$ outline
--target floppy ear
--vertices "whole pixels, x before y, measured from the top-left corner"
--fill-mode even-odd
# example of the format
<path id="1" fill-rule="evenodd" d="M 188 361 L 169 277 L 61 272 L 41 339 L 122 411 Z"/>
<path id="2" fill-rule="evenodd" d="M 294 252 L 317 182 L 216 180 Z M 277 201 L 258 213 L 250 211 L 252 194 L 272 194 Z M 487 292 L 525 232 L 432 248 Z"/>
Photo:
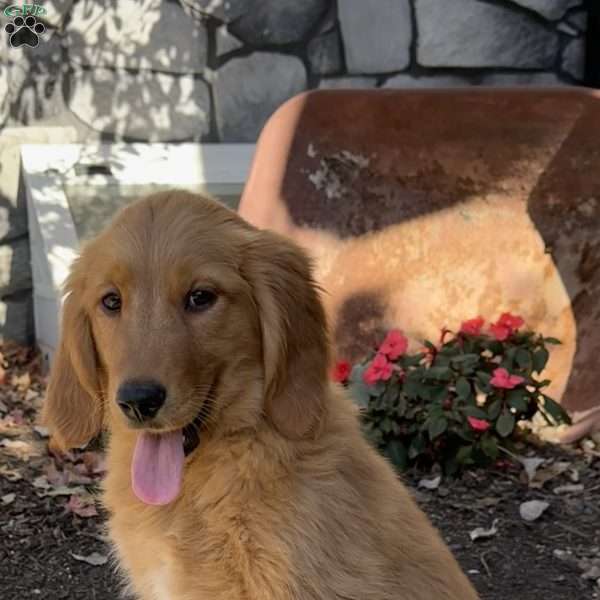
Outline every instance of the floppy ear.
<path id="1" fill-rule="evenodd" d="M 100 432 L 103 416 L 102 401 L 97 368 L 96 354 L 89 320 L 79 302 L 76 291 L 71 290 L 63 304 L 61 331 L 59 346 L 54 358 L 41 420 L 49 427 L 54 440 L 64 449 L 82 446 Z"/>
<path id="2" fill-rule="evenodd" d="M 304 252 L 294 244 L 271 232 L 261 231 L 248 248 L 248 275 L 258 309 L 261 324 L 265 385 L 265 409 L 267 417 L 282 434 L 289 438 L 296 439 L 315 433 L 323 413 L 326 394 L 329 353 L 325 313 L 312 277 L 310 261 Z"/>

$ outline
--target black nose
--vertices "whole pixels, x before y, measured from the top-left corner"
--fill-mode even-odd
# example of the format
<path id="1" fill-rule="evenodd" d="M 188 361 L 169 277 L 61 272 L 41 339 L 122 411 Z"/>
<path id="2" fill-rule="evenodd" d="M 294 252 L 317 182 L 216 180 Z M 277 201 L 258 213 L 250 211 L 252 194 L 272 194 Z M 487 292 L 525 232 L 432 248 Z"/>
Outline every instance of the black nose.
<path id="1" fill-rule="evenodd" d="M 154 417 L 164 403 L 166 396 L 166 389 L 161 385 L 152 381 L 129 381 L 122 384 L 117 391 L 117 402 L 121 409 L 127 417 L 138 422 L 147 421 Z"/>

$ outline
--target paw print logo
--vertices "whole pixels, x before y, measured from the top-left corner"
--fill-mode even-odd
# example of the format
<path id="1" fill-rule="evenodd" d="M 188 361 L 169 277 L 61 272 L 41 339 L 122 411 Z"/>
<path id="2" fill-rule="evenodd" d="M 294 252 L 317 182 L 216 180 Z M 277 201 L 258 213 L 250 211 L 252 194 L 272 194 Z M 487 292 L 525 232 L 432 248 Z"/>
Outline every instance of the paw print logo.
<path id="1" fill-rule="evenodd" d="M 9 45 L 14 48 L 17 48 L 24 45 L 34 48 L 38 46 L 39 42 L 39 36 L 44 34 L 46 29 L 43 23 L 38 22 L 36 18 L 30 15 L 24 19 L 20 16 L 15 17 L 13 22 L 5 25 L 5 30 L 9 37 Z"/>

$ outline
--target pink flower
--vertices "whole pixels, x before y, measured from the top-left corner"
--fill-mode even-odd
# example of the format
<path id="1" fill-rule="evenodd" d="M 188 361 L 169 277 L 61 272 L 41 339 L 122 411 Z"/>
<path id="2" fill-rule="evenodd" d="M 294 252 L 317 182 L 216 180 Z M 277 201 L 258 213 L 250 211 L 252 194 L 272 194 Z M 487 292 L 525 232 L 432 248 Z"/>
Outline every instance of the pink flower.
<path id="1" fill-rule="evenodd" d="M 491 426 L 489 422 L 483 419 L 480 419 L 470 416 L 467 417 L 468 422 L 472 429 L 479 432 L 483 432 L 487 430 Z"/>
<path id="2" fill-rule="evenodd" d="M 502 368 L 498 368 L 493 371 L 493 376 L 489 383 L 496 388 L 507 389 L 512 389 L 523 382 L 524 378 L 520 376 L 515 375 L 511 375 L 506 369 Z"/>
<path id="3" fill-rule="evenodd" d="M 490 330 L 494 336 L 498 341 L 503 341 L 507 339 L 511 333 L 511 330 L 507 327 L 502 325 L 496 324 L 490 325 Z"/>
<path id="4" fill-rule="evenodd" d="M 490 329 L 495 338 L 499 341 L 505 341 L 510 335 L 516 331 L 524 324 L 524 320 L 519 316 L 513 315 L 509 313 L 502 313 L 502 314 L 496 323 L 491 325 Z"/>
<path id="5" fill-rule="evenodd" d="M 345 382 L 348 378 L 352 370 L 352 366 L 349 362 L 344 360 L 341 360 L 336 362 L 331 372 L 331 378 L 336 382 L 341 383 Z"/>
<path id="6" fill-rule="evenodd" d="M 468 335 L 479 335 L 482 328 L 485 322 L 481 316 L 465 321 L 461 325 L 460 332 L 464 333 Z"/>
<path id="7" fill-rule="evenodd" d="M 519 316 L 513 315 L 509 313 L 503 313 L 498 320 L 498 324 L 505 326 L 509 328 L 513 331 L 517 330 L 524 324 L 524 320 Z"/>
<path id="8" fill-rule="evenodd" d="M 380 346 L 378 352 L 386 356 L 391 360 L 395 360 L 405 353 L 408 347 L 408 341 L 401 331 L 395 329 L 389 331 L 386 337 Z"/>
<path id="9" fill-rule="evenodd" d="M 378 353 L 363 374 L 363 381 L 369 385 L 374 385 L 377 381 L 381 380 L 385 381 L 390 379 L 393 371 L 393 366 L 384 354 Z"/>

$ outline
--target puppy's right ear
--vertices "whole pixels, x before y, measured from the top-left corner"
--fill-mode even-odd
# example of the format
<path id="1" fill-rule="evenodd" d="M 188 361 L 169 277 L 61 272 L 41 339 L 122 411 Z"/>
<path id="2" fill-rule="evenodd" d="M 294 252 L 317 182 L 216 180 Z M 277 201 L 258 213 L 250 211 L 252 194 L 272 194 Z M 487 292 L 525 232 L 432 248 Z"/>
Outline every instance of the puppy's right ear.
<path id="1" fill-rule="evenodd" d="M 101 430 L 103 418 L 103 404 L 98 374 L 98 366 L 90 322 L 79 301 L 78 292 L 71 288 L 63 304 L 61 331 L 59 346 L 54 357 L 47 393 L 42 414 L 42 421 L 49 429 L 55 441 L 64 449 L 82 446 L 98 434 Z"/>

